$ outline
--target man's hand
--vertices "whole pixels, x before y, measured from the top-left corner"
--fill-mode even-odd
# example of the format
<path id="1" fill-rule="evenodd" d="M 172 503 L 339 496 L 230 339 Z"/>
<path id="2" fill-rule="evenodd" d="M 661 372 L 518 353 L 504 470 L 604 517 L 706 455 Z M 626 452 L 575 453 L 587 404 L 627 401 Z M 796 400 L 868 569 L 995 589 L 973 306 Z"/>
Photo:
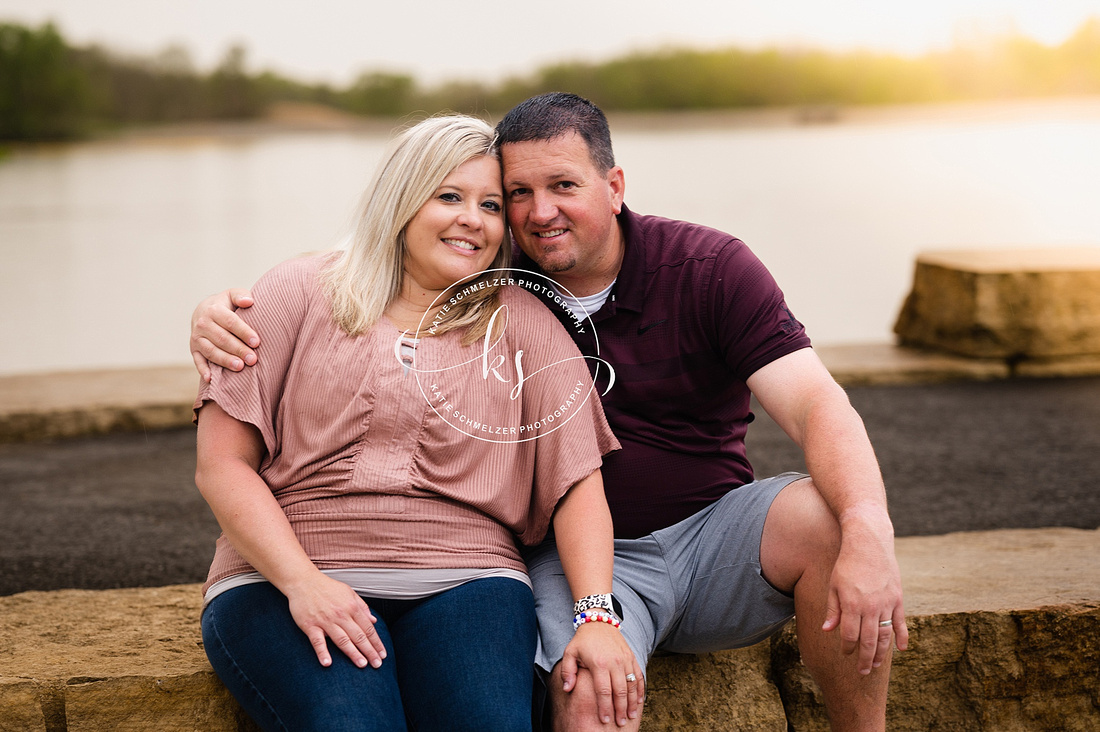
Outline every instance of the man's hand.
<path id="1" fill-rule="evenodd" d="M 874 523 L 873 517 L 867 516 L 868 521 L 847 521 L 848 526 L 830 581 L 825 621 L 822 628 L 826 633 L 839 629 L 842 651 L 846 654 L 858 653 L 858 668 L 861 674 L 869 674 L 873 668 L 879 668 L 888 657 L 892 640 L 896 634 L 898 650 L 906 650 L 908 646 L 908 631 L 905 621 L 900 574 L 893 548 L 892 536 L 887 533 L 853 528 L 853 524 L 864 524 L 867 528 Z"/>
<path id="2" fill-rule="evenodd" d="M 847 656 L 857 652 L 856 667 L 862 675 L 883 664 L 889 653 L 891 639 L 896 632 L 898 649 L 903 650 L 908 646 L 908 633 L 904 619 L 900 573 L 894 552 L 893 531 L 886 505 L 886 493 L 879 467 L 863 424 L 844 393 L 810 347 L 776 359 L 750 376 L 746 382 L 765 410 L 802 450 L 816 491 L 840 526 L 840 550 L 828 578 L 825 619 L 821 629 L 826 632 L 839 631 L 841 649 Z M 786 573 L 801 566 L 803 570 L 821 556 L 819 552 L 801 552 L 801 558 L 787 564 Z"/>
<path id="3" fill-rule="evenodd" d="M 253 300 L 248 290 L 240 289 L 230 289 L 204 299 L 196 308 L 191 318 L 191 335 L 189 343 L 194 363 L 203 381 L 210 381 L 210 361 L 232 371 L 240 371 L 246 366 L 256 364 L 257 356 L 254 350 L 260 343 L 258 334 L 236 314 L 235 309 L 251 307 Z"/>

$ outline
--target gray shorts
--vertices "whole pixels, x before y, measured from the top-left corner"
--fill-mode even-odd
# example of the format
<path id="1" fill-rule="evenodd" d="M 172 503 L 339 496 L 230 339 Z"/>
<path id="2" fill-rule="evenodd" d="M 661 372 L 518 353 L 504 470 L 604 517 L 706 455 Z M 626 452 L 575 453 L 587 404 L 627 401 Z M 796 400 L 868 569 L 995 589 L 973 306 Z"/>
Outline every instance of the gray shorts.
<path id="1" fill-rule="evenodd" d="M 806 476 L 795 473 L 787 473 L 740 487 L 704 509 L 678 523 L 640 538 L 615 541 L 613 592 L 625 611 L 622 631 L 642 669 L 655 650 L 682 653 L 700 653 L 753 645 L 780 629 L 794 614 L 793 599 L 770 585 L 760 573 L 760 544 L 765 518 L 775 496 L 790 483 Z M 561 658 L 574 633 L 571 594 L 552 540 L 530 551 L 526 558 L 534 590 L 539 629 L 536 664 L 547 673 Z"/>

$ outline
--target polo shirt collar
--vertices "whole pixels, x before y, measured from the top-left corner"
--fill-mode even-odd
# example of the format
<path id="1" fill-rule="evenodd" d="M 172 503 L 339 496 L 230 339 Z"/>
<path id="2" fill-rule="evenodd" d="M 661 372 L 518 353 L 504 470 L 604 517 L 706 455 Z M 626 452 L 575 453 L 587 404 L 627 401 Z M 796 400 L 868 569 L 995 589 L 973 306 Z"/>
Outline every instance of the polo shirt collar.
<path id="1" fill-rule="evenodd" d="M 646 253 L 644 247 L 639 216 L 630 211 L 624 203 L 617 218 L 623 235 L 624 253 L 618 276 L 611 294 L 614 299 L 615 307 L 642 313 L 645 296 Z"/>

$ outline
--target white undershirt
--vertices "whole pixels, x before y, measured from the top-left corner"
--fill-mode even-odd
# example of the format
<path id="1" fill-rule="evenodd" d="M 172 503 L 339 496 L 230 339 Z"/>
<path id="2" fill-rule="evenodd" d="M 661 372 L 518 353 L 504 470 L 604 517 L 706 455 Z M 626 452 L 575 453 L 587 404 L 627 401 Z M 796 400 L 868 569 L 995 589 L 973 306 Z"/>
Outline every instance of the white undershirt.
<path id="1" fill-rule="evenodd" d="M 608 287 L 599 292 L 592 295 L 580 297 L 573 297 L 552 282 L 553 287 L 576 320 L 583 320 L 599 311 L 607 300 L 615 283 L 614 280 Z"/>
<path id="2" fill-rule="evenodd" d="M 414 362 L 416 348 L 420 342 L 419 338 L 402 337 L 400 343 L 400 349 L 399 353 L 403 368 L 403 375 L 408 374 Z"/>

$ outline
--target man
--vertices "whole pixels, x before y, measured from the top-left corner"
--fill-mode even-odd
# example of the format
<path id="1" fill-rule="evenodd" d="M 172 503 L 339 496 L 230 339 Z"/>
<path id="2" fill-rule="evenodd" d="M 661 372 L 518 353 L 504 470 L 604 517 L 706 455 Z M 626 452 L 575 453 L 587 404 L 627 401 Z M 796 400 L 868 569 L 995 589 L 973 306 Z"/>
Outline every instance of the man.
<path id="1" fill-rule="evenodd" d="M 642 666 L 654 651 L 701 652 L 750 645 L 780 629 L 794 614 L 802 659 L 823 692 L 831 724 L 837 730 L 883 730 L 892 644 L 904 649 L 909 642 L 883 482 L 861 420 L 815 354 L 768 272 L 740 240 L 702 226 L 634 214 L 624 206 L 625 177 L 614 161 L 606 119 L 597 107 L 575 95 L 556 93 L 531 98 L 508 113 L 498 126 L 509 225 L 522 254 L 518 265 L 550 276 L 577 312 L 592 312 L 593 329 L 569 328 L 583 353 L 607 360 L 615 369 L 615 384 L 603 398 L 605 412 L 624 449 L 606 458 L 602 472 L 616 531 L 614 600 L 598 599 L 623 617 L 622 630 Z M 540 623 L 539 665 L 547 672 L 553 721 L 557 729 L 637 728 L 641 719 L 626 715 L 625 691 L 594 683 L 591 670 L 560 662 L 572 628 L 571 599 L 552 545 L 543 545 L 528 556 Z M 248 306 L 247 292 L 233 291 L 206 300 L 196 313 L 191 347 L 201 374 L 209 359 L 238 370 L 257 355 L 219 327 L 220 322 L 255 347 L 259 337 L 231 314 L 230 305 Z M 803 450 L 810 476 L 789 474 L 756 482 L 745 453 L 750 393 Z"/>

